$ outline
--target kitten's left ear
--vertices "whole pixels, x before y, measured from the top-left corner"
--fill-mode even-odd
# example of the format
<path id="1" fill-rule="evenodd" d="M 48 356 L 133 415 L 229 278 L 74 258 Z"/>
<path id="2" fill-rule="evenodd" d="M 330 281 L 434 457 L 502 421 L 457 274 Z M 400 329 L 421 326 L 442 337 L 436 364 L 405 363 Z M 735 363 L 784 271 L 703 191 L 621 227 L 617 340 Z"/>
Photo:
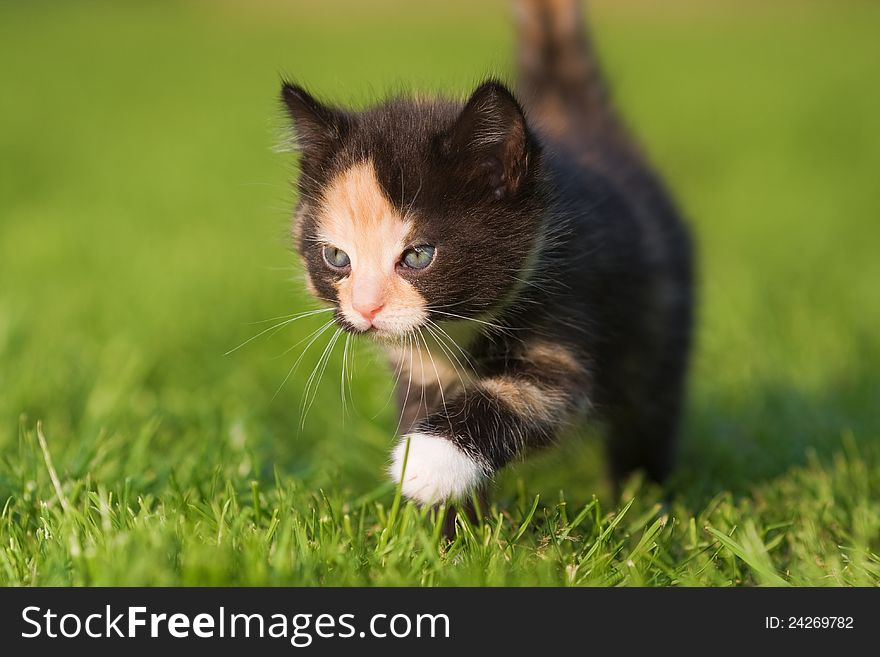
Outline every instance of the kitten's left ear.
<path id="1" fill-rule="evenodd" d="M 452 153 L 464 157 L 467 166 L 471 167 L 471 178 L 482 182 L 496 200 L 514 195 L 521 187 L 531 164 L 533 145 L 522 109 L 510 91 L 498 81 L 490 80 L 479 86 L 472 94 L 462 110 L 452 129 L 449 143 Z"/>

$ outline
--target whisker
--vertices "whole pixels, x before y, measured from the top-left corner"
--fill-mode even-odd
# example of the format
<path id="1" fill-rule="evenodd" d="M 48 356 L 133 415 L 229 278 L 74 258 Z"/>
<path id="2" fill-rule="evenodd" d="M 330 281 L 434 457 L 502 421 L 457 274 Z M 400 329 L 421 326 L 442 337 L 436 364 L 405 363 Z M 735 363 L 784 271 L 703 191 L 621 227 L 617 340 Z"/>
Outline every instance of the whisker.
<path id="1" fill-rule="evenodd" d="M 426 416 L 430 413 L 428 406 L 428 402 L 426 394 L 424 375 L 424 364 L 421 347 L 419 346 L 418 339 L 418 334 L 413 330 L 413 338 L 415 342 L 419 357 L 420 363 L 420 372 L 422 373 L 421 382 L 421 391 L 418 409 L 421 409 L 424 404 Z"/>
<path id="2" fill-rule="evenodd" d="M 307 379 L 300 406 L 300 430 L 304 429 L 305 416 L 305 412 L 315 378 L 333 341 L 333 339 L 337 333 L 335 332 L 328 341 L 315 364 L 312 371 Z"/>
<path id="3" fill-rule="evenodd" d="M 273 321 L 289 319 L 300 314 L 301 313 L 292 313 L 290 314 L 284 315 L 251 322 L 246 322 L 245 325 L 252 326 L 269 322 Z"/>
<path id="4" fill-rule="evenodd" d="M 312 298 L 329 303 L 334 307 L 330 309 L 335 309 L 337 302 L 335 300 L 313 295 Z"/>
<path id="5" fill-rule="evenodd" d="M 452 367 L 458 378 L 461 385 L 462 394 L 466 402 L 468 387 L 462 375 L 464 371 L 464 377 L 470 380 L 470 375 L 452 351 L 444 343 L 442 337 L 435 333 L 428 323 L 425 326 L 447 358 L 449 363 Z"/>
<path id="6" fill-rule="evenodd" d="M 511 278 L 524 285 L 527 285 L 543 293 L 548 294 L 552 294 L 553 290 L 542 286 L 530 279 L 524 279 L 514 275 L 511 275 Z"/>
<path id="7" fill-rule="evenodd" d="M 322 354 L 323 364 L 314 382 L 314 386 L 311 398 L 301 418 L 301 428 L 304 428 L 306 417 L 308 413 L 313 405 L 318 393 L 319 386 L 331 358 L 336 344 L 344 329 L 338 328 L 325 349 L 325 354 Z"/>
<path id="8" fill-rule="evenodd" d="M 331 319 L 320 327 L 295 343 L 280 354 L 274 357 L 275 360 L 281 358 L 293 350 L 298 346 L 307 340 L 308 340 L 317 333 L 322 330 L 333 324 L 335 320 Z"/>
<path id="9" fill-rule="evenodd" d="M 434 310 L 432 312 L 462 320 L 474 322 L 492 328 L 501 332 L 505 332 L 513 330 L 522 330 L 511 327 L 504 326 L 487 321 L 474 318 L 471 318 L 444 311 Z"/>
<path id="10" fill-rule="evenodd" d="M 354 396 L 353 375 L 355 364 L 356 343 L 352 343 L 352 345 L 349 349 L 348 364 L 347 369 L 348 391 L 349 398 L 353 412 L 357 415 L 357 408 L 355 402 Z M 350 339 L 351 335 L 350 333 L 347 341 Z"/>
<path id="11" fill-rule="evenodd" d="M 432 364 L 440 393 L 441 401 L 448 424 L 449 422 L 450 433 L 452 433 L 453 429 L 447 406 L 441 379 L 435 361 L 425 338 L 420 328 L 417 328 L 417 333 L 421 338 Z"/>
<path id="12" fill-rule="evenodd" d="M 400 347 L 400 356 L 397 364 L 395 367 L 395 380 L 390 392 L 382 406 L 372 418 L 375 419 L 387 407 L 395 393 L 401 377 L 404 365 L 404 361 L 405 357 L 403 340 L 401 340 Z"/>
<path id="13" fill-rule="evenodd" d="M 440 308 L 447 308 L 457 306 L 464 304 L 469 303 L 479 298 L 480 296 L 476 295 L 467 299 L 461 300 L 454 303 L 438 305 L 431 305 L 425 306 L 426 310 L 432 310 Z"/>
<path id="14" fill-rule="evenodd" d="M 410 358 L 409 375 L 406 392 L 404 398 L 401 408 L 401 411 L 396 429 L 394 434 L 399 435 L 401 428 L 403 418 L 406 411 L 406 406 L 408 402 L 411 384 L 412 382 L 412 373 L 413 357 L 411 340 L 408 333 L 406 336 L 410 349 Z"/>
<path id="15" fill-rule="evenodd" d="M 345 382 L 346 378 L 346 363 L 351 335 L 347 333 L 343 349 L 341 376 L 341 390 L 340 388 L 343 411 L 343 424 L 347 413 L 346 404 Z"/>
<path id="16" fill-rule="evenodd" d="M 423 181 L 420 177 L 418 189 L 412 200 L 408 206 L 404 214 L 404 221 L 407 221 L 409 217 L 413 207 L 418 197 L 423 185 Z"/>
<path id="17" fill-rule="evenodd" d="M 300 319 L 321 313 L 333 310 L 331 307 L 326 309 L 321 309 L 303 312 L 296 315 L 277 324 L 263 330 L 224 354 L 228 356 L 238 350 L 245 346 L 254 340 L 271 331 L 282 328 Z"/>
<path id="18" fill-rule="evenodd" d="M 476 368 L 469 356 L 453 337 L 438 324 L 428 319 L 427 324 L 434 327 L 438 332 L 452 343 L 465 360 L 469 367 L 469 370 L 462 365 L 461 361 L 456 357 L 454 353 L 452 354 L 455 359 L 462 368 L 463 370 L 468 371 L 476 370 Z"/>
<path id="19" fill-rule="evenodd" d="M 333 325 L 334 321 L 330 320 L 312 334 L 314 336 L 304 349 L 291 368 L 278 388 L 271 399 L 274 400 L 301 362 L 308 351 L 317 339 Z"/>

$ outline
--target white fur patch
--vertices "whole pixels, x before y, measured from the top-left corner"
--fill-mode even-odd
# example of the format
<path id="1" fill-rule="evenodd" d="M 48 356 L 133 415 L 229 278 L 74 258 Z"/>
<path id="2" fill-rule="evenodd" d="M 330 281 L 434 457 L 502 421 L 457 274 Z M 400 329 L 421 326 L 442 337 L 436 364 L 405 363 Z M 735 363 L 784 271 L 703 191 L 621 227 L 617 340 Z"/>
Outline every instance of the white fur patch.
<path id="1" fill-rule="evenodd" d="M 403 477 L 402 491 L 405 496 L 424 504 L 432 504 L 451 499 L 460 499 L 472 491 L 487 475 L 484 467 L 448 440 L 438 436 L 422 433 L 415 433 L 403 437 L 392 452 L 392 463 L 388 471 L 394 481 L 400 482 L 403 469 L 407 440 L 410 440 L 409 452 Z"/>

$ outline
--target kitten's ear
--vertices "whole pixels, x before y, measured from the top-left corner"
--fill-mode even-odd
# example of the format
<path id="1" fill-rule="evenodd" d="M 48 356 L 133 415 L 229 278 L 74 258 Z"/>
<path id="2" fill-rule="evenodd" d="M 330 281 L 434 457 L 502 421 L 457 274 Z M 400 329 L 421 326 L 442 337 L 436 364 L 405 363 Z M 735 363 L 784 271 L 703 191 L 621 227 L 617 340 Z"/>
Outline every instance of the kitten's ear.
<path id="1" fill-rule="evenodd" d="M 347 126 L 347 117 L 341 112 L 319 102 L 301 87 L 284 81 L 281 92 L 281 99 L 288 115 L 292 120 L 298 146 L 305 152 L 314 156 L 323 156 L 336 147 L 346 132 Z"/>
<path id="2" fill-rule="evenodd" d="M 500 82 L 490 80 L 479 86 L 469 98 L 452 129 L 450 146 L 453 153 L 464 157 L 467 166 L 471 167 L 471 179 L 482 181 L 495 199 L 500 199 L 514 195 L 520 188 L 529 170 L 532 147 L 532 142 L 522 109 L 510 91 Z"/>

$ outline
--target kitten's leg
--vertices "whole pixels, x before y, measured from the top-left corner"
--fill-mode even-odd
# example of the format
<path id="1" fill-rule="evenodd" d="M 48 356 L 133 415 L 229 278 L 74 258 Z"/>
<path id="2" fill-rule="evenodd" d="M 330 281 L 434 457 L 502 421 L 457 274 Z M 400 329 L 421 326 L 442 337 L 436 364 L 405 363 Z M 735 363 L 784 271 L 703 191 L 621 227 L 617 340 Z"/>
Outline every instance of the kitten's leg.
<path id="1" fill-rule="evenodd" d="M 455 527 L 458 514 L 464 514 L 472 525 L 476 525 L 480 516 L 487 518 L 490 506 L 488 486 L 482 486 L 471 496 L 459 503 L 455 504 L 450 504 L 446 509 L 443 525 L 443 536 L 450 540 L 454 540 L 456 533 Z"/>
<path id="2" fill-rule="evenodd" d="M 658 354 L 644 354 L 641 371 L 636 375 L 631 376 L 625 390 L 620 391 L 607 410 L 609 428 L 607 444 L 612 481 L 618 489 L 625 478 L 635 470 L 643 470 L 651 480 L 662 483 L 674 467 L 684 392 L 686 349 L 675 343 L 670 343 Z"/>
<path id="3" fill-rule="evenodd" d="M 655 399 L 648 405 L 624 407 L 615 410 L 610 416 L 607 445 L 612 482 L 618 491 L 625 478 L 636 470 L 642 470 L 652 480 L 661 484 L 670 473 L 675 461 L 680 411 L 678 400 L 668 399 L 661 402 Z"/>
<path id="4" fill-rule="evenodd" d="M 396 390 L 400 412 L 400 428 L 404 434 L 408 433 L 418 424 L 423 421 L 440 406 L 442 399 L 439 386 L 435 385 L 426 385 L 423 391 L 420 383 L 417 390 L 412 390 L 413 384 L 399 381 Z M 464 513 L 471 522 L 476 522 L 476 514 L 472 501 L 468 498 L 457 504 L 449 504 L 444 511 L 443 526 L 442 531 L 445 538 L 452 541 L 455 537 L 456 516 L 460 513 Z"/>
<path id="5" fill-rule="evenodd" d="M 393 451 L 390 472 L 395 481 L 402 481 L 402 490 L 406 496 L 424 504 L 463 499 L 473 490 L 487 482 L 494 472 L 530 449 L 543 446 L 552 441 L 559 427 L 569 414 L 586 399 L 586 370 L 572 352 L 559 345 L 543 342 L 529 345 L 519 357 L 511 359 L 506 370 L 498 374 L 480 379 L 471 387 L 446 400 L 445 406 L 430 414 L 403 437 Z M 404 474 L 404 458 L 408 442 L 409 450 Z"/>

